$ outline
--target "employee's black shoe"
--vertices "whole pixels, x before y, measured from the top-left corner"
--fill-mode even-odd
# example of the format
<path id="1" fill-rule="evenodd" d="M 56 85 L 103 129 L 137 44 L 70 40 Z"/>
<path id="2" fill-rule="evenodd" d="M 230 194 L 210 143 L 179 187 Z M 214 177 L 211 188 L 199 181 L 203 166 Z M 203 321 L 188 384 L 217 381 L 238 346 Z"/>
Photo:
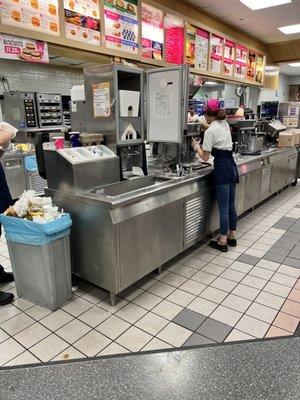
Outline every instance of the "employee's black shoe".
<path id="1" fill-rule="evenodd" d="M 237 247 L 237 239 L 232 239 L 228 238 L 227 241 L 228 246 L 233 247 Z"/>
<path id="2" fill-rule="evenodd" d="M 3 306 L 8 304 L 12 302 L 14 298 L 14 295 L 12 293 L 2 292 L 0 290 L 0 306 Z"/>
<path id="3" fill-rule="evenodd" d="M 0 283 L 7 283 L 12 282 L 14 281 L 14 277 L 12 273 L 8 273 L 8 272 L 3 271 L 1 272 L 0 273 Z"/>
<path id="4" fill-rule="evenodd" d="M 209 243 L 209 246 L 219 251 L 224 252 L 228 252 L 228 245 L 226 244 L 223 245 L 218 243 L 218 241 L 211 240 Z"/>

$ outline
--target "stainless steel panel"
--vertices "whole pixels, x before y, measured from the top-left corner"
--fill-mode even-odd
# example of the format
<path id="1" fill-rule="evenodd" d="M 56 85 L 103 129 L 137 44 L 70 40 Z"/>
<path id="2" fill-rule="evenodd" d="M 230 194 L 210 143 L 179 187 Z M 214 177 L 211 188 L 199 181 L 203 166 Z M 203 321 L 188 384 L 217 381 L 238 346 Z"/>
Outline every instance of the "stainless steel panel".
<path id="1" fill-rule="evenodd" d="M 272 184 L 273 166 L 271 165 L 266 165 L 262 167 L 261 187 L 260 188 L 260 201 L 262 201 L 269 197 L 272 193 Z"/>
<path id="2" fill-rule="evenodd" d="M 28 183 L 28 187 L 30 190 L 34 190 L 39 195 L 44 195 L 45 189 L 47 186 L 47 182 L 45 179 L 41 178 L 38 172 L 29 172 L 28 174 L 27 172 Z"/>
<path id="3" fill-rule="evenodd" d="M 6 177 L 8 186 L 11 194 L 12 198 L 15 199 L 19 198 L 23 192 L 27 189 L 26 184 L 26 178 L 25 171 L 23 166 L 22 157 L 14 156 L 11 157 L 3 155 L 5 156 L 1 160 Z"/>
<path id="4" fill-rule="evenodd" d="M 237 183 L 236 190 L 236 194 L 235 199 L 236 209 L 238 216 L 242 215 L 244 212 L 245 206 L 244 208 L 245 198 L 245 193 L 246 177 L 247 176 L 244 175 L 240 176 L 240 181 L 238 185 Z"/>
<path id="5" fill-rule="evenodd" d="M 245 184 L 245 192 L 244 207 L 244 211 L 246 211 L 258 204 L 260 201 L 259 197 L 260 197 L 261 174 L 261 168 L 258 169 L 250 172 L 246 174 L 245 179 L 246 179 Z"/>
<path id="6" fill-rule="evenodd" d="M 183 201 L 178 201 L 157 209 L 121 224 L 118 226 L 119 240 L 120 280 L 120 290 L 124 289 L 174 257 L 178 254 L 183 251 Z"/>

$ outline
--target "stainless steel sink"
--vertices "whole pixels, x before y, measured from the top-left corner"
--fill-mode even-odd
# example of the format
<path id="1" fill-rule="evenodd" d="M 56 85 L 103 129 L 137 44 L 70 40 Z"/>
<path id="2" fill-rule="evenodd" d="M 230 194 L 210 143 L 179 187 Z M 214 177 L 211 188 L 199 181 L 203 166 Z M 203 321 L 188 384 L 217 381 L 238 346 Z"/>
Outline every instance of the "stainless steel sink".
<path id="1" fill-rule="evenodd" d="M 173 178 L 162 177 L 152 176 L 146 176 L 144 177 L 140 177 L 125 181 L 120 182 L 105 186 L 93 189 L 91 193 L 105 196 L 110 197 L 124 197 L 134 192 L 143 192 L 147 189 L 152 188 L 159 185 L 163 185 L 173 180 Z"/>

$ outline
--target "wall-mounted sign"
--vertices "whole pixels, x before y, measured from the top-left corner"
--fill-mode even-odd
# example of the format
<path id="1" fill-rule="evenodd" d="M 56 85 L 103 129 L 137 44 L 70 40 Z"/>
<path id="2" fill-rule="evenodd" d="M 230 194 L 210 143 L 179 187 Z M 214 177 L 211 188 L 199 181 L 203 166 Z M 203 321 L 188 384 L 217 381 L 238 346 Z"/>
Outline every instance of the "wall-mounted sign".
<path id="1" fill-rule="evenodd" d="M 166 14 L 165 21 L 164 25 L 165 29 L 166 51 L 165 49 L 166 56 L 165 58 L 167 62 L 175 64 L 183 64 L 184 40 L 184 20 L 180 19 L 169 14 Z"/>
<path id="2" fill-rule="evenodd" d="M 258 54 L 257 56 L 256 67 L 256 82 L 261 84 L 263 83 L 264 71 L 264 57 L 262 54 Z"/>
<path id="3" fill-rule="evenodd" d="M 223 45 L 224 39 L 218 35 L 212 34 L 211 39 L 211 48 L 210 65 L 210 69 L 212 72 L 220 74 L 221 72 L 222 61 L 223 55 Z"/>
<path id="4" fill-rule="evenodd" d="M 162 60 L 163 58 L 164 35 L 163 24 L 163 12 L 156 8 L 150 6 L 142 2 L 142 56 L 145 58 L 157 60 Z"/>
<path id="5" fill-rule="evenodd" d="M 49 59 L 48 48 L 47 43 L 30 39 L 22 38 L 4 34 L 0 34 L 0 58 L 38 63 L 49 63 Z"/>
<path id="6" fill-rule="evenodd" d="M 249 51 L 247 66 L 247 79 L 251 80 L 255 80 L 256 70 L 256 53 L 252 51 Z"/>
<path id="7" fill-rule="evenodd" d="M 198 27 L 196 31 L 195 52 L 195 67 L 199 69 L 206 70 L 207 70 L 208 66 L 209 43 L 209 37 L 210 35 L 208 31 L 199 28 Z"/>
<path id="8" fill-rule="evenodd" d="M 228 60 L 234 60 L 235 58 L 235 43 L 231 41 L 226 39 L 225 41 L 224 50 L 224 58 Z"/>
<path id="9" fill-rule="evenodd" d="M 137 0 L 105 0 L 104 3 L 105 31 L 105 39 L 106 47 L 136 54 L 138 53 L 138 28 L 137 5 Z"/>
<path id="10" fill-rule="evenodd" d="M 100 37 L 99 3 L 98 0 L 64 0 L 64 13 L 65 19 L 66 37 L 70 39 L 82 41 L 91 44 L 100 45 L 101 38 Z"/>
<path id="11" fill-rule="evenodd" d="M 245 47 L 237 44 L 236 46 L 236 50 L 235 59 L 237 62 L 246 64 L 247 63 L 248 51 Z"/>
<path id="12" fill-rule="evenodd" d="M 186 34 L 185 49 L 185 53 L 186 61 L 191 67 L 195 67 L 195 57 L 196 29 L 197 28 L 190 24 L 186 24 Z"/>
<path id="13" fill-rule="evenodd" d="M 45 33 L 55 35 L 59 35 L 58 0 L 0 0 L 0 4 L 1 22 L 6 25 L 10 25 L 16 28 L 23 28 Z"/>

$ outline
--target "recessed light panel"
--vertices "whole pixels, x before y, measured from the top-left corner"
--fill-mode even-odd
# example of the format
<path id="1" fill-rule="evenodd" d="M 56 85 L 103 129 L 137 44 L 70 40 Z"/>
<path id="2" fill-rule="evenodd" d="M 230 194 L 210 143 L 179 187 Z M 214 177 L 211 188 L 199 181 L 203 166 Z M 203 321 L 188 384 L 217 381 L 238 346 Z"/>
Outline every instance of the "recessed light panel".
<path id="1" fill-rule="evenodd" d="M 292 67 L 300 67 L 300 62 L 296 62 L 292 63 L 287 64 Z"/>
<path id="2" fill-rule="evenodd" d="M 290 34 L 300 33 L 300 24 L 298 24 L 294 25 L 286 26 L 278 28 L 280 31 L 287 35 Z"/>
<path id="3" fill-rule="evenodd" d="M 258 10 L 266 8 L 268 8 L 285 4 L 291 3 L 293 1 L 291 0 L 239 0 L 249 8 L 253 10 Z"/>

